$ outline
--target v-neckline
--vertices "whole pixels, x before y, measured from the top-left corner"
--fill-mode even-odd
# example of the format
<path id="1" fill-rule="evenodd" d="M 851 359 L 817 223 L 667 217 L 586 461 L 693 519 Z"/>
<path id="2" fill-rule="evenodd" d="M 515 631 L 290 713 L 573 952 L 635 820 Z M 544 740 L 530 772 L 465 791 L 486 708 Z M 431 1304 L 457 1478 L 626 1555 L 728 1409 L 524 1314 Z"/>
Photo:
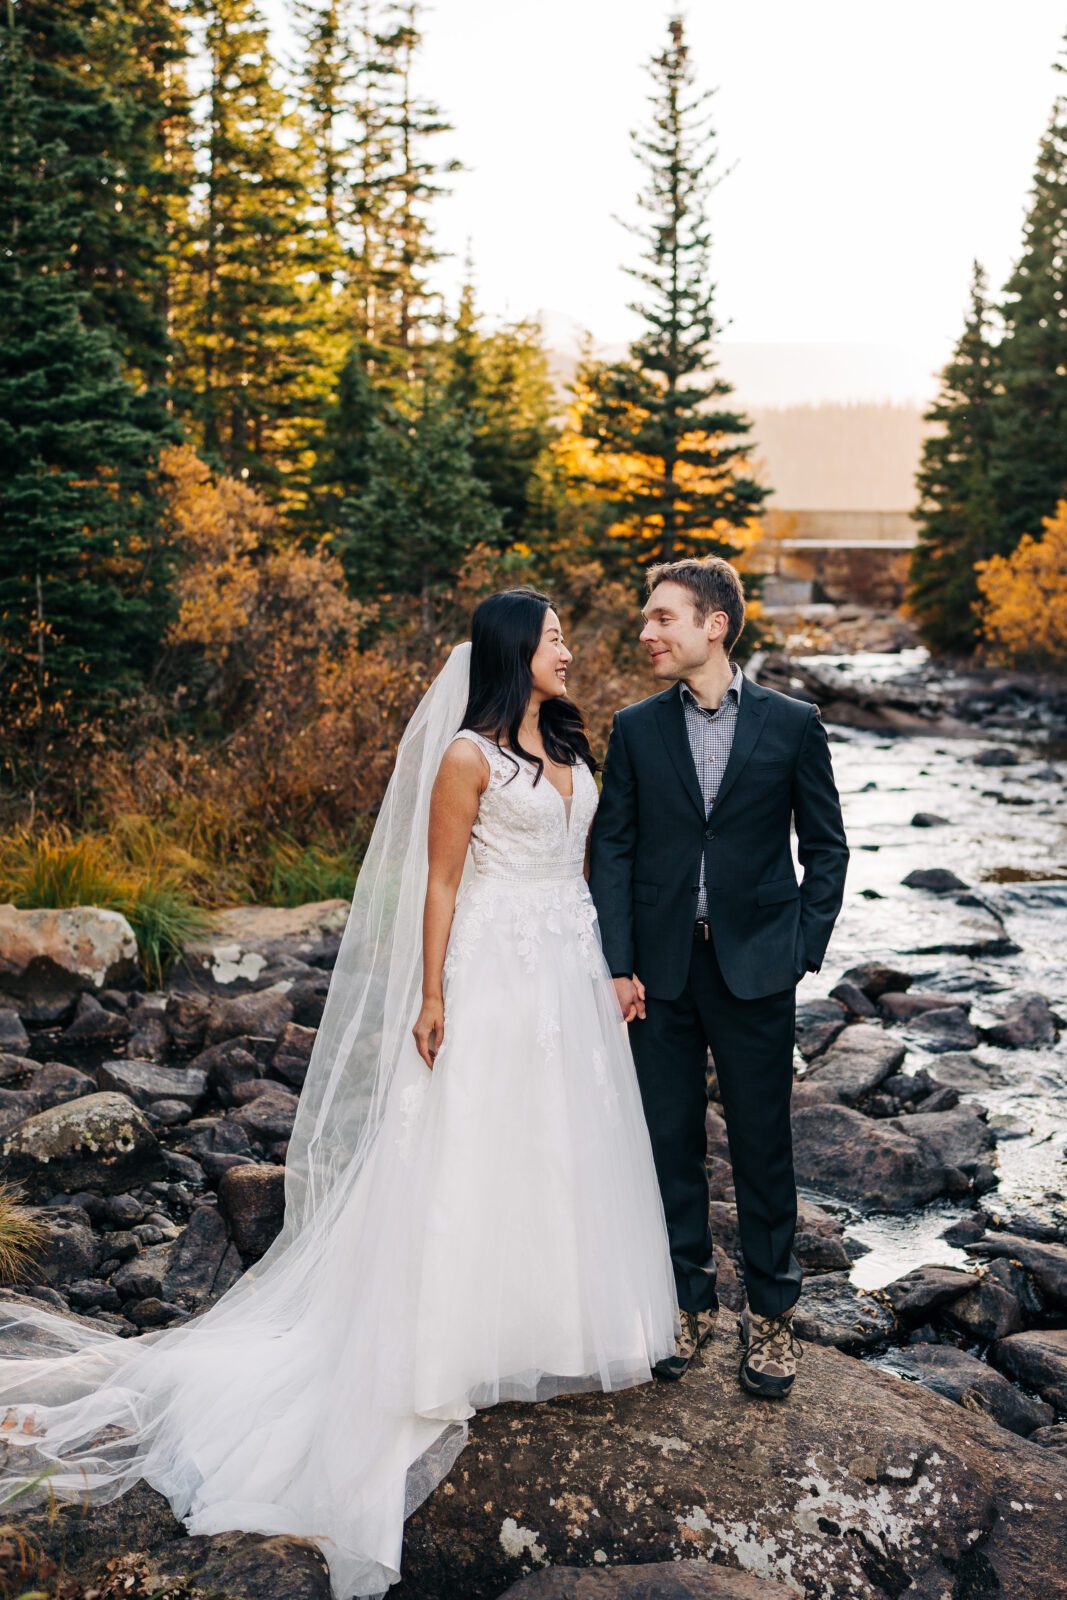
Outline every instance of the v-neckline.
<path id="1" fill-rule="evenodd" d="M 569 769 L 571 773 L 571 793 L 565 796 L 548 775 L 549 769 L 549 763 L 546 758 L 543 763 L 543 776 L 564 804 L 565 815 L 569 823 L 569 814 L 566 809 L 566 802 L 574 800 L 575 782 L 574 775 L 577 767 L 572 765 Z M 515 757 L 516 752 L 510 750 L 510 747 L 501 746 L 499 747 Z M 527 761 L 532 767 L 533 763 L 532 758 L 523 756 L 518 758 Z"/>

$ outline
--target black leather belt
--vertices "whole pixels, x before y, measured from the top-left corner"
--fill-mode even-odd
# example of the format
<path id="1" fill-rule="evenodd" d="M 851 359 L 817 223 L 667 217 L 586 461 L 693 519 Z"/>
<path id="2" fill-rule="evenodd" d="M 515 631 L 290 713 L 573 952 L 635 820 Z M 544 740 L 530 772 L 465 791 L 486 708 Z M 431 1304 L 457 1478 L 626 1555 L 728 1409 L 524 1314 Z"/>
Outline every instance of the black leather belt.
<path id="1" fill-rule="evenodd" d="M 694 925 L 694 938 L 707 942 L 710 937 L 710 925 L 707 919 L 698 919 Z"/>

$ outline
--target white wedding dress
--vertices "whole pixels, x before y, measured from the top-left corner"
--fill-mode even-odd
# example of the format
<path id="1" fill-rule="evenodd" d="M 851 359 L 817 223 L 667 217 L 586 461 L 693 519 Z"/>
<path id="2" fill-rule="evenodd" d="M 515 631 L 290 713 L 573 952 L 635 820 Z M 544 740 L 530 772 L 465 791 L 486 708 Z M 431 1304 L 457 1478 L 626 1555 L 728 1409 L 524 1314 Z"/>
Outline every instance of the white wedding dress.
<path id="1" fill-rule="evenodd" d="M 283 1255 L 259 1283 L 255 1266 L 213 1309 L 181 1327 L 127 1340 L 81 1328 L 77 1353 L 26 1364 L 0 1360 L 0 1401 L 20 1398 L 8 1417 L 5 1489 L 24 1462 L 63 1464 L 52 1475 L 58 1491 L 77 1497 L 83 1483 L 108 1498 L 141 1476 L 166 1495 L 193 1534 L 236 1529 L 309 1535 L 324 1549 L 337 1599 L 383 1593 L 400 1572 L 404 1519 L 447 1473 L 467 1438 L 467 1422 L 477 1406 L 648 1382 L 652 1364 L 675 1348 L 676 1297 L 663 1214 L 631 1053 L 599 942 L 594 907 L 582 872 L 585 843 L 597 804 L 596 781 L 581 761 L 574 769 L 570 804 L 528 761 L 518 766 L 482 736 L 463 732 L 485 755 L 491 773 L 471 839 L 472 866 L 460 890 L 444 966 L 445 1037 L 431 1074 L 409 1039 L 401 1047 L 369 1156 L 302 1265 Z M 30 1417 L 33 1433 L 11 1426 Z"/>

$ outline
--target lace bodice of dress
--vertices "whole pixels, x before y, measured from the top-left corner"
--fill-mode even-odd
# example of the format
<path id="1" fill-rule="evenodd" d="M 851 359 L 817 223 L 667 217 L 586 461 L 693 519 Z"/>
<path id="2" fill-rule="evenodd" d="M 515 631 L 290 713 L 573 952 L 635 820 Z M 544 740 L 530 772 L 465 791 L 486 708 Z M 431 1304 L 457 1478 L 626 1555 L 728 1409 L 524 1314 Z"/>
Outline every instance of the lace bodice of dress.
<path id="1" fill-rule="evenodd" d="M 583 761 L 573 766 L 573 793 L 569 807 L 545 773 L 535 786 L 536 766 L 521 758 L 512 758 L 491 740 L 466 728 L 455 736 L 473 741 L 483 753 L 490 769 L 490 783 L 482 795 L 471 839 L 472 856 L 477 874 L 521 881 L 549 880 L 581 873 L 588 832 L 598 805 L 596 780 Z"/>

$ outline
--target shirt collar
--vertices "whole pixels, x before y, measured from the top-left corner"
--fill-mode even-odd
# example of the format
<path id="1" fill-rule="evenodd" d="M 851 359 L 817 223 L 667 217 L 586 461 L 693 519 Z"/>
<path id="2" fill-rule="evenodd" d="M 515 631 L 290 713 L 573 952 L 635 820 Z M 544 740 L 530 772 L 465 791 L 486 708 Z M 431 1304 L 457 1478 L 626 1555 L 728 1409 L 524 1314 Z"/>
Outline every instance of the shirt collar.
<path id="1" fill-rule="evenodd" d="M 719 707 L 709 708 L 702 706 L 684 681 L 680 680 L 680 692 L 683 704 L 691 704 L 697 709 L 710 716 L 717 712 L 731 695 L 739 703 L 743 681 L 743 675 L 739 665 L 735 663 L 733 677 L 720 703 Z"/>

